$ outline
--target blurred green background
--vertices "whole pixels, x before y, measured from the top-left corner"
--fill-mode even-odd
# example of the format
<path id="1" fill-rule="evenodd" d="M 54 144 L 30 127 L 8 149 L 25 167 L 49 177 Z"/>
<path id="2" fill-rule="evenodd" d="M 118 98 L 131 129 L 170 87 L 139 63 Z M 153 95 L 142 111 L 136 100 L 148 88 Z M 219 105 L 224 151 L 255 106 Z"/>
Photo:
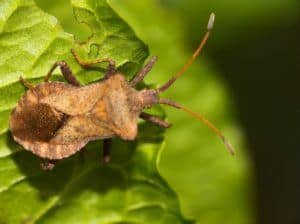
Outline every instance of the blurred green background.
<path id="1" fill-rule="evenodd" d="M 300 153 L 299 118 L 300 112 L 299 63 L 300 55 L 299 32 L 300 3 L 295 0 L 218 0 L 210 1 L 188 0 L 110 0 L 112 7 L 130 24 L 137 34 L 149 47 L 151 54 L 159 56 L 159 61 L 145 82 L 155 84 L 164 82 L 174 73 L 178 71 L 192 53 L 203 35 L 210 12 L 215 12 L 217 17 L 214 31 L 202 55 L 187 72 L 165 95 L 201 113 L 216 124 L 232 142 L 237 150 L 237 155 L 233 157 L 229 155 L 216 136 L 203 125 L 182 112 L 167 108 L 168 119 L 175 125 L 166 132 L 166 147 L 161 156 L 160 167 L 161 172 L 179 196 L 183 212 L 187 217 L 194 217 L 201 223 L 214 224 L 287 223 L 300 223 L 300 180 L 299 175 Z M 83 25 L 76 24 L 68 0 L 35 0 L 43 10 L 56 16 L 62 23 L 65 30 L 76 35 L 78 39 L 83 40 L 89 35 L 89 29 Z"/>

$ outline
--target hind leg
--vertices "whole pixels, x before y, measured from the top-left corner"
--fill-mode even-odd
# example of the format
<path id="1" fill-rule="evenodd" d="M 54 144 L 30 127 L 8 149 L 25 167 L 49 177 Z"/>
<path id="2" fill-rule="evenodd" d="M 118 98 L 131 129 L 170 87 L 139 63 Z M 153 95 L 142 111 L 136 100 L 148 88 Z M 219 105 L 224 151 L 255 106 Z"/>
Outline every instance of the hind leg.
<path id="1" fill-rule="evenodd" d="M 41 169 L 46 171 L 47 170 L 52 170 L 55 166 L 56 162 L 55 160 L 51 160 L 43 159 L 40 161 L 40 165 Z"/>
<path id="2" fill-rule="evenodd" d="M 116 74 L 116 65 L 115 61 L 109 58 L 99 58 L 95 59 L 85 60 L 81 58 L 80 57 L 74 49 L 71 49 L 71 52 L 76 60 L 82 67 L 87 68 L 93 65 L 103 62 L 107 62 L 108 64 L 107 70 L 104 77 L 106 79 L 115 74 Z"/>
<path id="3" fill-rule="evenodd" d="M 51 68 L 47 74 L 44 79 L 45 83 L 46 81 L 47 83 L 52 74 L 54 70 L 58 67 L 60 67 L 61 72 L 68 83 L 69 83 L 75 86 L 80 86 L 80 84 L 79 82 L 74 75 L 68 65 L 65 61 L 58 61 L 54 63 L 54 64 Z"/>
<path id="4" fill-rule="evenodd" d="M 20 79 L 19 77 L 21 83 L 26 87 L 29 89 L 33 89 L 34 87 L 35 86 L 26 80 L 21 76 L 20 75 Z"/>

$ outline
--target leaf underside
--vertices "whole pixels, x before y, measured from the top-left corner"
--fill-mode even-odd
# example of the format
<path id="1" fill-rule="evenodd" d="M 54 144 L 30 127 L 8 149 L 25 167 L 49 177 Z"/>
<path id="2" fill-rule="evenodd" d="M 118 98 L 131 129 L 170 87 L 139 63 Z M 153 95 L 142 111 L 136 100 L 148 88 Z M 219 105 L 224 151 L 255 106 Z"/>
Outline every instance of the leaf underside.
<path id="1" fill-rule="evenodd" d="M 133 75 L 140 67 L 144 60 L 148 55 L 148 50 L 144 43 L 139 40 L 131 29 L 111 8 L 105 0 L 75 0 L 71 1 L 77 21 L 88 25 L 93 33 L 85 44 L 80 44 L 75 41 L 72 35 L 64 32 L 56 18 L 45 13 L 36 6 L 33 0 L 5 0 L 0 2 L 0 159 L 0 223 L 151 223 L 193 223 L 182 217 L 176 195 L 159 174 L 157 167 L 160 151 L 163 146 L 163 130 L 146 123 L 141 123 L 139 127 L 139 136 L 136 142 L 126 142 L 116 139 L 113 143 L 112 161 L 110 165 L 104 166 L 100 164 L 102 142 L 98 141 L 90 143 L 82 152 L 60 162 L 54 170 L 47 172 L 41 171 L 38 158 L 26 151 L 19 145 L 13 141 L 8 128 L 8 123 L 10 112 L 26 89 L 19 82 L 20 75 L 34 83 L 40 82 L 54 62 L 60 60 L 65 60 L 82 83 L 89 83 L 102 78 L 105 64 L 94 69 L 84 70 L 75 61 L 70 52 L 70 48 L 75 48 L 83 58 L 113 58 L 117 63 L 119 69 L 129 76 Z M 57 71 L 53 79 L 63 80 Z"/>

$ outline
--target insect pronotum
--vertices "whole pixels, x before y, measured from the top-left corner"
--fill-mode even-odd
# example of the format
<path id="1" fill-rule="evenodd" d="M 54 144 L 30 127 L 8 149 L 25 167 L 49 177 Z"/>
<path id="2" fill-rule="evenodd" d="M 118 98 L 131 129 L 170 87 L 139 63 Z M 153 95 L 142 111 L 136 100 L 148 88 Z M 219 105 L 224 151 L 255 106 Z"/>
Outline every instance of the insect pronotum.
<path id="1" fill-rule="evenodd" d="M 56 62 L 45 77 L 44 82 L 34 86 L 21 77 L 21 82 L 29 89 L 21 98 L 12 112 L 10 119 L 10 127 L 14 140 L 42 159 L 41 165 L 43 169 L 52 169 L 56 161 L 70 156 L 80 150 L 90 141 L 98 139 L 104 140 L 103 151 L 103 163 L 110 162 L 110 154 L 111 138 L 116 136 L 126 140 L 134 140 L 138 134 L 137 124 L 139 118 L 165 128 L 170 127 L 171 124 L 155 116 L 142 111 L 157 104 L 164 104 L 185 111 L 205 124 L 217 134 L 231 153 L 235 153 L 233 148 L 220 131 L 204 117 L 169 99 L 160 98 L 159 94 L 165 91 L 182 75 L 198 56 L 208 39 L 214 23 L 215 15 L 212 13 L 208 22 L 207 31 L 196 51 L 179 72 L 159 88 L 153 89 L 136 90 L 135 86 L 143 80 L 158 59 L 154 56 L 130 81 L 126 80 L 124 75 L 116 71 L 115 63 L 112 59 L 106 58 L 84 61 L 73 49 L 72 53 L 79 64 L 83 67 L 88 67 L 101 62 L 108 62 L 108 67 L 103 80 L 86 86 L 81 86 L 65 61 Z M 68 83 L 60 82 L 50 82 L 49 79 L 56 67 L 60 67 L 62 74 Z"/>

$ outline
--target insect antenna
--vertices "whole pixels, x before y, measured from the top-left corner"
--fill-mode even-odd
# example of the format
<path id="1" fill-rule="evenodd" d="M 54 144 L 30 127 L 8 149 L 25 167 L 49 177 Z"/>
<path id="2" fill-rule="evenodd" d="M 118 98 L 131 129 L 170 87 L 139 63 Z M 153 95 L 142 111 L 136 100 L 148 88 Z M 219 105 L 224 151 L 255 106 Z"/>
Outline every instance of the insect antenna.
<path id="1" fill-rule="evenodd" d="M 180 104 L 169 99 L 161 98 L 159 101 L 160 104 L 163 104 L 174 107 L 175 108 L 180 109 L 184 111 L 197 119 L 207 126 L 209 128 L 215 132 L 221 139 L 224 144 L 230 153 L 233 155 L 235 154 L 235 151 L 233 147 L 230 143 L 225 137 L 219 129 L 213 125 L 213 124 L 200 114 L 195 112 L 184 106 Z"/>
<path id="2" fill-rule="evenodd" d="M 209 37 L 214 24 L 215 16 L 215 14 L 211 12 L 210 17 L 207 26 L 207 31 L 204 36 L 201 42 L 196 50 L 192 56 L 182 68 L 168 81 L 163 85 L 156 90 L 159 92 L 163 92 L 169 88 L 179 77 L 183 75 L 186 70 L 187 70 L 197 57 L 199 55 L 207 41 Z"/>
<path id="3" fill-rule="evenodd" d="M 178 78 L 184 74 L 184 73 L 190 66 L 201 52 L 209 37 L 214 24 L 215 18 L 215 14 L 211 12 L 210 17 L 207 26 L 207 31 L 204 36 L 198 47 L 194 53 L 191 57 L 181 69 L 168 81 L 163 85 L 156 90 L 159 93 L 166 91 Z M 228 150 L 232 155 L 236 153 L 233 147 L 230 143 L 225 137 L 220 130 L 204 117 L 201 114 L 197 113 L 182 105 L 169 99 L 161 98 L 160 97 L 159 102 L 160 104 L 164 104 L 175 108 L 180 109 L 191 115 L 200 121 L 217 134 L 221 139 L 224 144 Z"/>

